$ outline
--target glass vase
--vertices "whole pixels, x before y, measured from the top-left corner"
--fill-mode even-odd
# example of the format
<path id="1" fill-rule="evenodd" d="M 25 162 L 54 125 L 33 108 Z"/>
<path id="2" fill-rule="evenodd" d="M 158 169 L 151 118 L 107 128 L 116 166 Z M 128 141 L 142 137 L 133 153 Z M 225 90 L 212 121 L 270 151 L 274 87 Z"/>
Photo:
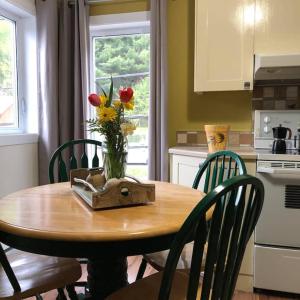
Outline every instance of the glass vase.
<path id="1" fill-rule="evenodd" d="M 104 158 L 104 169 L 106 180 L 113 178 L 121 178 L 125 177 L 127 158 L 127 151 L 119 152 L 113 152 L 106 150 L 104 152 L 103 150 Z"/>

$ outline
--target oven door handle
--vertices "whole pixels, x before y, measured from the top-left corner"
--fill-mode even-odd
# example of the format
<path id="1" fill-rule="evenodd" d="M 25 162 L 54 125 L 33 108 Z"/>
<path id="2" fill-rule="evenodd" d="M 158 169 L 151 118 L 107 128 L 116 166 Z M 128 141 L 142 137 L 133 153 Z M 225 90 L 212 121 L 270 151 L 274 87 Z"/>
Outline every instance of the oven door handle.
<path id="1" fill-rule="evenodd" d="M 300 169 L 297 168 L 293 169 L 289 168 L 285 169 L 279 169 L 264 167 L 258 167 L 257 169 L 257 173 L 277 174 L 287 174 L 296 175 L 300 175 Z"/>

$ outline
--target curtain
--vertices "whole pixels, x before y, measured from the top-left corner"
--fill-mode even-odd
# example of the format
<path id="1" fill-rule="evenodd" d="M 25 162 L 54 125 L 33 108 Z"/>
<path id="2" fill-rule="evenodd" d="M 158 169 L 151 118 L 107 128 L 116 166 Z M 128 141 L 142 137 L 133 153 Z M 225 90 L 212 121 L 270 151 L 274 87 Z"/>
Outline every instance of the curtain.
<path id="1" fill-rule="evenodd" d="M 167 129 L 167 0 L 151 0 L 150 7 L 151 7 L 150 18 L 151 53 L 150 80 L 150 102 L 149 125 L 149 179 L 156 180 L 168 181 L 168 152 Z"/>
<path id="2" fill-rule="evenodd" d="M 38 81 L 39 121 L 39 146 L 38 150 L 39 162 L 39 176 L 40 184 L 48 183 L 48 166 L 51 156 L 57 147 L 67 141 L 85 137 L 85 117 L 88 88 L 88 43 L 89 45 L 88 23 L 89 11 L 83 0 L 75 0 L 71 6 L 68 0 L 36 0 L 37 25 Z"/>

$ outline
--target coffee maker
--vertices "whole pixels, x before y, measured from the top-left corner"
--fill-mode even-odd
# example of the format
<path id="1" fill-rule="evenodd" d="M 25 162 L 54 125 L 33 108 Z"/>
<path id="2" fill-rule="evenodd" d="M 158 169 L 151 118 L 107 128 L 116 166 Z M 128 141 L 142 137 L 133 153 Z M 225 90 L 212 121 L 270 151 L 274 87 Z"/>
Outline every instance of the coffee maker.
<path id="1" fill-rule="evenodd" d="M 273 135 L 274 139 L 272 149 L 272 153 L 282 154 L 286 153 L 286 144 L 285 140 L 286 138 L 291 139 L 291 137 L 292 133 L 290 128 L 284 127 L 283 128 L 281 124 L 278 125 L 280 126 L 272 128 L 273 132 Z M 287 138 L 287 134 L 288 132 L 288 136 Z"/>

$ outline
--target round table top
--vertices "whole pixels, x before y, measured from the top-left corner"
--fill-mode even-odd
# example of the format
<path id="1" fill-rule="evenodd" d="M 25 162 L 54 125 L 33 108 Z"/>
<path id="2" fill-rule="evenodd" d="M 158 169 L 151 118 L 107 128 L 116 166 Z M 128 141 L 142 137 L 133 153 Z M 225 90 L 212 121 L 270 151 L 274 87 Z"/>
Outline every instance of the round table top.
<path id="1" fill-rule="evenodd" d="M 177 232 L 190 212 L 203 197 L 203 193 L 194 189 L 164 182 L 148 182 L 155 183 L 156 195 L 156 201 L 150 204 L 102 210 L 93 210 L 78 196 L 73 192 L 69 183 L 59 183 L 40 186 L 19 191 L 0 199 L 0 232 L 11 234 L 28 238 L 67 241 L 94 241 L 109 242 L 141 239 L 167 235 Z"/>

